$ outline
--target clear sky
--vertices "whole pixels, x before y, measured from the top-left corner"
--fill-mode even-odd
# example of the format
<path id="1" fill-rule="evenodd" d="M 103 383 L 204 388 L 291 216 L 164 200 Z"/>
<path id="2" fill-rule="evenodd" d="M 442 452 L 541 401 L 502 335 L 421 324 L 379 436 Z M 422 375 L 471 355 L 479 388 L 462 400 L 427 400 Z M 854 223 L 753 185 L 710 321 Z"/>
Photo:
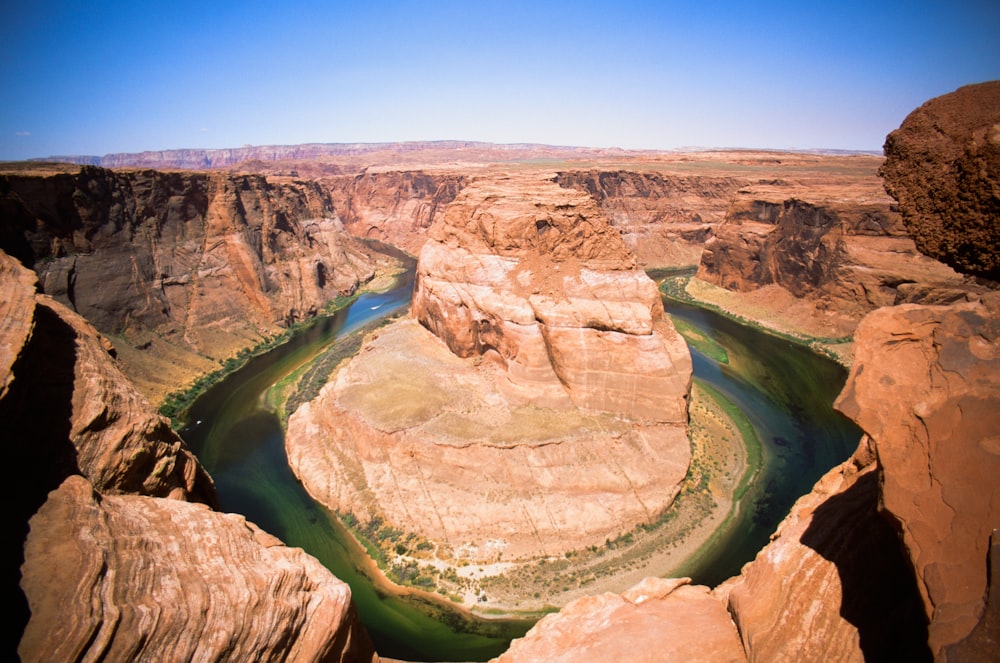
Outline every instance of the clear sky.
<path id="1" fill-rule="evenodd" d="M 881 149 L 886 134 L 924 101 L 970 83 L 1000 78 L 1000 4 L 997 0 L 683 1 L 397 1 L 303 2 L 287 1 L 70 2 L 3 0 L 0 27 L 0 159 L 171 149 L 319 142 L 375 142 L 449 139 L 633 148 L 722 147 Z"/>

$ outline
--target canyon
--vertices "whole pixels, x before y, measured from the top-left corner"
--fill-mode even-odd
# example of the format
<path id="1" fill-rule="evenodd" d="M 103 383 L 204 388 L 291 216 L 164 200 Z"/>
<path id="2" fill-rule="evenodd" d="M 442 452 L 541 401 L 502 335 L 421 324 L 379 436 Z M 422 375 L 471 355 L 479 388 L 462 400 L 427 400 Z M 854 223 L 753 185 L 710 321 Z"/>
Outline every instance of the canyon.
<path id="1" fill-rule="evenodd" d="M 710 589 L 680 579 L 649 579 L 626 591 L 586 597 L 543 619 L 498 660 L 577 660 L 627 652 L 634 660 L 986 660 L 996 641 L 996 594 L 990 586 L 998 503 L 997 82 L 931 101 L 887 138 L 886 157 L 769 152 L 626 153 L 545 148 L 544 167 L 528 159 L 530 145 L 505 154 L 486 145 L 411 145 L 393 166 L 391 146 L 346 151 L 233 154 L 257 163 L 214 162 L 192 153 L 174 156 L 193 162 L 129 162 L 116 156 L 118 169 L 47 164 L 12 165 L 0 174 L 0 412 L 23 472 L 9 487 L 16 535 L 6 547 L 5 591 L 22 609 L 21 656 L 30 660 L 83 657 L 90 647 L 122 656 L 170 651 L 238 659 L 247 645 L 273 658 L 368 660 L 377 656 L 350 607 L 349 590 L 302 552 L 290 549 L 240 517 L 216 512 L 212 481 L 149 402 L 353 292 L 394 266 L 360 239 L 377 239 L 420 256 L 412 317 L 373 333 L 360 353 L 288 424 L 371 442 L 349 458 L 294 460 L 306 485 L 323 483 L 354 516 L 394 500 L 402 522 L 438 541 L 477 539 L 501 524 L 524 479 L 508 468 L 551 468 L 565 463 L 565 448 L 582 447 L 594 470 L 609 466 L 606 447 L 623 446 L 630 471 L 552 479 L 583 498 L 581 513 L 555 510 L 549 521 L 556 526 L 508 550 L 511 556 L 543 554 L 610 535 L 610 521 L 637 523 L 670 501 L 686 470 L 686 394 L 691 370 L 645 268 L 698 268 L 693 282 L 709 303 L 738 301 L 740 316 L 811 337 L 852 337 L 851 374 L 836 406 L 865 433 L 855 453 L 798 501 L 765 548 L 738 576 Z M 471 473 L 503 468 L 477 497 L 466 481 L 449 486 L 460 460 L 429 477 L 430 468 L 464 448 L 475 448 Z M 464 522 L 457 511 L 430 514 L 473 498 L 489 505 L 488 485 L 503 492 L 477 518 L 501 519 L 453 539 Z M 602 512 L 601 480 L 616 490 L 633 481 L 636 498 Z M 967 215 L 943 216 L 920 191 L 956 191 L 951 207 Z M 441 503 L 419 498 L 420 481 L 391 488 L 397 478 L 435 479 Z M 222 166 L 203 173 L 171 170 L 176 165 Z M 177 625 L 196 617 L 206 638 Z M 502 465 L 490 455 L 515 453 L 520 460 Z M 634 483 L 643 464 L 656 481 Z"/>

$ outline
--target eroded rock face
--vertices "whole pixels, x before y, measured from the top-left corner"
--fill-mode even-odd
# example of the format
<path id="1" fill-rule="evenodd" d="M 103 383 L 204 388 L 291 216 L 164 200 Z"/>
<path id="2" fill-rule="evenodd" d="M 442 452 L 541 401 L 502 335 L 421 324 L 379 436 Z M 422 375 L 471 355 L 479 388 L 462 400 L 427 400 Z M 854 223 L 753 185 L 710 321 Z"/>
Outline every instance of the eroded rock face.
<path id="1" fill-rule="evenodd" d="M 498 663 L 560 662 L 626 660 L 640 662 L 686 661 L 710 663 L 739 663 L 747 660 L 736 629 L 723 604 L 714 598 L 705 587 L 688 585 L 688 580 L 648 578 L 622 594 L 607 593 L 577 600 L 563 608 L 559 613 L 547 616 L 537 623 L 524 638 L 514 641 L 510 649 L 494 661 Z"/>
<path id="2" fill-rule="evenodd" d="M 888 135 L 885 145 L 886 160 L 881 170 L 887 191 L 897 200 L 906 226 L 921 251 L 950 265 L 958 271 L 1000 281 L 1000 260 L 996 248 L 1000 243 L 1000 87 L 1000 80 L 965 87 L 927 102 L 912 112 L 897 129 Z"/>
<path id="3" fill-rule="evenodd" d="M 127 343 L 156 351 L 164 342 L 203 361 L 205 357 L 222 358 L 293 321 L 315 313 L 336 296 L 351 292 L 374 273 L 375 260 L 372 253 L 347 234 L 334 214 L 329 198 L 318 184 L 286 178 L 270 180 L 261 176 L 147 171 L 115 171 L 86 167 L 71 173 L 0 176 L 0 206 L 3 212 L 3 249 L 37 271 L 43 291 L 85 317 L 103 333 L 123 336 Z M 122 355 L 128 365 L 142 364 L 142 358 L 130 353 Z M 193 372 L 210 371 L 210 366 L 198 365 Z M 149 381 L 158 379 L 150 370 Z"/>
<path id="4" fill-rule="evenodd" d="M 427 237 L 427 231 L 441 215 L 463 186 L 467 178 L 461 174 L 453 172 L 393 171 L 368 170 L 358 175 L 324 179 L 323 185 L 328 189 L 334 207 L 347 230 L 356 236 L 387 242 L 413 255 L 418 255 Z"/>
<path id="5" fill-rule="evenodd" d="M 875 441 L 881 470 L 881 505 L 895 522 L 912 562 L 929 620 L 929 642 L 935 653 L 966 636 L 982 615 L 986 585 L 986 563 L 992 531 L 1000 525 L 1000 436 L 1000 294 L 991 294 L 981 302 L 938 307 L 902 306 L 882 309 L 868 316 L 858 328 L 853 371 L 835 406 L 849 416 Z"/>
<path id="6" fill-rule="evenodd" d="M 421 252 L 411 320 L 397 322 L 373 335 L 354 359 L 342 366 L 317 398 L 290 417 L 285 441 L 290 463 L 309 491 L 323 504 L 367 522 L 377 518 L 441 544 L 459 560 L 524 560 L 604 543 L 657 516 L 675 498 L 691 457 L 687 433 L 687 401 L 692 363 L 685 344 L 665 316 L 656 285 L 637 268 L 634 257 L 586 194 L 563 188 L 546 178 L 498 175 L 466 186 L 433 229 Z"/>
<path id="7" fill-rule="evenodd" d="M 715 594 L 726 600 L 751 661 L 789 661 L 793 660 L 852 661 L 892 660 L 929 661 L 931 657 L 926 645 L 927 622 L 904 552 L 891 525 L 878 512 L 879 495 L 875 454 L 867 438 L 850 459 L 825 475 L 806 496 L 800 498 L 772 536 L 772 540 L 741 573 L 718 588 Z"/>
<path id="8" fill-rule="evenodd" d="M 238 515 L 214 513 L 206 507 L 183 502 L 130 495 L 100 496 L 83 477 L 69 477 L 32 518 L 21 582 L 33 613 L 17 650 L 23 661 L 127 660 L 258 660 L 347 661 L 375 660 L 373 649 L 352 608 L 350 589 L 300 549 L 288 548 Z"/>
<path id="9" fill-rule="evenodd" d="M 605 220 L 591 198 L 545 180 L 504 177 L 469 184 L 450 207 L 421 253 L 413 301 L 413 315 L 460 356 L 496 355 L 505 367 L 510 392 L 537 404 L 560 405 L 568 401 L 578 407 L 616 412 L 632 417 L 682 425 L 686 423 L 691 367 L 688 349 L 665 316 L 656 286 L 640 269 L 618 233 Z"/>
<path id="10" fill-rule="evenodd" d="M 761 191 L 762 195 L 737 200 L 730 207 L 725 222 L 716 227 L 714 236 L 706 243 L 697 277 L 730 290 L 745 292 L 776 284 L 796 297 L 813 302 L 818 311 L 828 311 L 852 318 L 855 324 L 875 308 L 903 303 L 946 303 L 968 298 L 976 289 L 970 281 L 943 264 L 920 254 L 885 197 L 866 195 L 855 200 L 824 200 L 817 202 L 781 196 L 781 192 Z"/>
<path id="11" fill-rule="evenodd" d="M 560 173 L 556 182 L 565 187 L 585 190 L 594 198 L 613 226 L 620 230 L 626 244 L 636 255 L 640 265 L 646 268 L 692 266 L 699 264 L 704 243 L 711 235 L 713 227 L 724 220 L 730 200 L 743 183 L 738 179 L 724 177 L 667 175 L 659 172 L 612 171 L 569 171 Z"/>

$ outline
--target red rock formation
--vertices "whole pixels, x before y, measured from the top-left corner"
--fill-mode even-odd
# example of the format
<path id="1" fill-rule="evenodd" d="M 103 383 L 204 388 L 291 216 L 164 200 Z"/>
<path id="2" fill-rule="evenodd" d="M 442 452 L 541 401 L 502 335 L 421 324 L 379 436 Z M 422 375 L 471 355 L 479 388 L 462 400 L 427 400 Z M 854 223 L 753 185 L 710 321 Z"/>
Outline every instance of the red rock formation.
<path id="1" fill-rule="evenodd" d="M 54 492 L 31 521 L 21 582 L 33 613 L 17 650 L 22 661 L 135 660 L 255 660 L 350 661 L 377 660 L 371 645 L 352 608 L 350 589 L 300 549 L 288 548 L 238 515 L 214 513 L 205 507 L 178 501 L 128 495 L 100 496 L 83 477 L 70 477 Z"/>
<path id="2" fill-rule="evenodd" d="M 929 101 L 911 113 L 897 129 L 888 135 L 885 145 L 886 160 L 881 170 L 887 190 L 897 200 L 906 226 L 921 251 L 950 265 L 962 272 L 1000 281 L 1000 260 L 996 248 L 1000 243 L 1000 197 L 997 192 L 1000 185 L 1000 80 L 968 86 Z"/>
<path id="3" fill-rule="evenodd" d="M 635 662 L 660 663 L 666 661 L 717 663 L 739 663 L 747 660 L 735 628 L 722 603 L 712 597 L 707 588 L 688 585 L 686 580 L 648 578 L 621 595 L 609 593 L 577 600 L 563 608 L 559 613 L 547 616 L 537 623 L 524 638 L 514 641 L 508 651 L 496 659 L 495 663 L 563 662 L 628 660 Z"/>
<path id="4" fill-rule="evenodd" d="M 711 175 L 693 176 L 637 171 L 591 171 L 562 171 L 556 180 L 561 186 L 584 190 L 592 196 L 613 226 L 620 230 L 625 243 L 636 255 L 640 265 L 647 268 L 690 266 L 699 264 L 704 243 L 710 236 L 713 227 L 724 219 L 730 200 L 743 183 L 739 179 Z"/>
<path id="5" fill-rule="evenodd" d="M 616 412 L 648 420 L 687 424 L 686 398 L 690 387 L 690 359 L 685 345 L 666 318 L 655 285 L 635 265 L 635 258 L 588 197 L 545 180 L 503 177 L 476 182 L 465 188 L 436 227 L 421 253 L 413 302 L 413 315 L 460 356 L 497 355 L 505 367 L 511 393 L 521 392 L 534 403 L 556 404 L 568 398 L 575 406 Z"/>
<path id="6" fill-rule="evenodd" d="M 684 343 L 665 316 L 655 283 L 635 267 L 635 259 L 586 194 L 566 189 L 545 178 L 498 175 L 477 181 L 464 188 L 433 229 L 421 252 L 412 315 L 438 338 L 409 319 L 379 331 L 351 361 L 342 366 L 317 398 L 290 417 L 285 440 L 291 466 L 312 495 L 332 509 L 353 514 L 364 523 L 380 517 L 393 526 L 448 546 L 456 560 L 524 560 L 600 544 L 656 517 L 675 497 L 691 456 L 687 432 L 687 397 L 691 379 L 691 360 Z"/>
<path id="7" fill-rule="evenodd" d="M 967 635 L 981 616 L 986 588 L 986 562 L 992 531 L 1000 526 L 1000 436 L 1000 294 L 992 294 L 981 302 L 939 307 L 904 306 L 882 309 L 868 316 L 858 328 L 853 372 L 836 405 L 871 436 L 879 452 L 882 509 L 893 518 L 911 558 L 930 623 L 930 645 L 935 652 Z"/>
<path id="8" fill-rule="evenodd" d="M 349 293 L 374 273 L 375 260 L 371 252 L 349 236 L 335 217 L 329 199 L 318 184 L 285 179 L 274 181 L 260 176 L 143 171 L 118 172 L 85 167 L 76 173 L 0 176 L 5 250 L 37 270 L 43 290 L 82 315 L 106 334 L 123 335 L 125 344 L 157 349 L 164 343 L 192 356 L 191 361 L 224 357 L 291 322 L 315 313 L 337 295 Z M 122 354 L 131 370 L 145 360 L 141 353 Z M 158 381 L 156 373 L 147 370 L 147 381 Z"/>
<path id="9" fill-rule="evenodd" d="M 919 254 L 886 199 L 827 200 L 816 202 L 786 197 L 780 190 L 738 200 L 729 209 L 725 223 L 716 227 L 714 236 L 706 243 L 697 277 L 727 289 L 746 292 L 776 283 L 794 296 L 815 302 L 818 310 L 831 310 L 859 321 L 867 313 L 879 307 L 908 302 L 941 303 L 965 299 L 973 287 L 970 281 L 939 262 Z"/>
<path id="10" fill-rule="evenodd" d="M 413 255 L 418 255 L 426 239 L 427 229 L 437 220 L 465 183 L 466 176 L 453 172 L 393 171 L 369 170 L 358 175 L 323 179 L 323 185 L 328 188 L 334 208 L 346 229 L 355 236 L 387 242 Z"/>

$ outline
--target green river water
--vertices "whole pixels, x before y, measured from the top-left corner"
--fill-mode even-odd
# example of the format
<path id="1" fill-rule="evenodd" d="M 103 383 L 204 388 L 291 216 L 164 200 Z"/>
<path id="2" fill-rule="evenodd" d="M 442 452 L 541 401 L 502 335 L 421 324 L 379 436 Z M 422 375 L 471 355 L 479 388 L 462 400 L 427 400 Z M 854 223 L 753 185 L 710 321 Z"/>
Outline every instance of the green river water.
<path id="1" fill-rule="evenodd" d="M 253 360 L 201 396 L 188 412 L 189 425 L 180 431 L 215 480 L 223 510 L 240 513 L 289 545 L 303 548 L 350 585 L 358 612 L 382 656 L 419 661 L 475 661 L 496 656 L 531 626 L 531 621 L 475 619 L 442 603 L 397 596 L 376 587 L 361 570 L 371 562 L 335 517 L 309 497 L 288 468 L 279 418 L 266 407 L 265 394 L 281 378 L 315 358 L 336 339 L 409 304 L 413 272 L 388 293 L 362 295 L 349 308 L 314 321 L 285 344 Z M 849 456 L 860 438 L 860 431 L 830 407 L 846 378 L 845 369 L 803 347 L 740 324 L 709 311 L 664 300 L 670 314 L 687 322 L 726 349 L 729 363 L 719 363 L 692 349 L 695 375 L 717 389 L 749 417 L 762 443 L 764 463 L 727 526 L 684 572 L 698 583 L 713 585 L 734 574 L 759 551 L 796 498 L 809 491 L 820 475 Z"/>

